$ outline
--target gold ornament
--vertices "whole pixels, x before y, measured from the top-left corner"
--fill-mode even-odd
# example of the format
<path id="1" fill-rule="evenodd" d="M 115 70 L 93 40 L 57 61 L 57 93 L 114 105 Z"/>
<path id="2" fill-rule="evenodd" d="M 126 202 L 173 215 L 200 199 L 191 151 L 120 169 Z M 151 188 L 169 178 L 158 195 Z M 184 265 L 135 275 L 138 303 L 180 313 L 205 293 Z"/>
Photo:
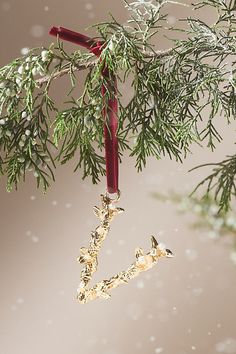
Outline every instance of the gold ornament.
<path id="1" fill-rule="evenodd" d="M 94 214 L 100 219 L 100 225 L 91 234 L 91 240 L 88 248 L 81 248 L 80 255 L 77 259 L 79 263 L 85 265 L 81 272 L 81 279 L 77 293 L 77 298 L 80 303 L 84 304 L 97 298 L 109 299 L 111 296 L 109 293 L 110 290 L 117 287 L 122 284 L 127 283 L 131 279 L 137 276 L 142 272 L 151 269 L 157 262 L 160 257 L 174 257 L 171 251 L 160 246 L 154 236 L 151 236 L 151 250 L 145 255 L 142 248 L 136 248 L 135 253 L 136 260 L 126 270 L 121 272 L 107 280 L 102 280 L 89 289 L 89 283 L 91 280 L 93 274 L 97 271 L 98 265 L 98 255 L 101 249 L 103 241 L 104 241 L 110 229 L 110 224 L 114 217 L 125 210 L 115 205 L 120 200 L 120 192 L 116 199 L 112 199 L 106 194 L 101 196 L 102 202 L 102 206 L 101 208 L 94 206 Z"/>

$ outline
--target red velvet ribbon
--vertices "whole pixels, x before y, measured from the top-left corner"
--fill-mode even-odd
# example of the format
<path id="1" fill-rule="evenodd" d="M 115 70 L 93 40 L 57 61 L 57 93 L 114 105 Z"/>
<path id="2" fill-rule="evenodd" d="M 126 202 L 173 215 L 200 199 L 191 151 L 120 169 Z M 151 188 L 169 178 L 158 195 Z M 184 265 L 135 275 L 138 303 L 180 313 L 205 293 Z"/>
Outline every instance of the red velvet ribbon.
<path id="1" fill-rule="evenodd" d="M 118 146 L 117 132 L 118 128 L 118 110 L 117 87 L 117 82 L 115 76 L 109 71 L 107 67 L 104 67 L 102 74 L 106 79 L 106 85 L 110 85 L 113 92 L 112 98 L 108 99 L 107 107 L 103 109 L 103 115 L 105 123 L 104 126 L 105 152 L 106 167 L 107 187 L 107 191 L 111 194 L 118 193 Z M 76 44 L 84 47 L 92 52 L 96 56 L 100 57 L 102 51 L 102 47 L 103 43 L 94 39 L 73 31 L 66 29 L 62 27 L 52 27 L 49 33 L 54 36 L 59 36 L 59 38 Z M 102 87 L 102 96 L 104 97 L 107 92 L 107 88 L 104 84 Z"/>

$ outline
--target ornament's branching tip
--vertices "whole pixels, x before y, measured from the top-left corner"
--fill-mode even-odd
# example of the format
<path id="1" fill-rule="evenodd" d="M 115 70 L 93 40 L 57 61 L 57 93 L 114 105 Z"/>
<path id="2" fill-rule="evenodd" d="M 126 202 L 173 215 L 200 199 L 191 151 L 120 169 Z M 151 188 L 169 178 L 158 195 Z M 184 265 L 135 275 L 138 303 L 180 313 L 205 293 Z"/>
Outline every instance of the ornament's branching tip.
<path id="1" fill-rule="evenodd" d="M 157 248 L 158 247 L 158 243 L 155 237 L 153 236 L 151 236 L 152 249 L 153 248 Z"/>
<path id="2" fill-rule="evenodd" d="M 172 253 L 173 252 L 168 249 L 166 249 L 166 257 L 171 258 L 175 257 L 174 256 L 174 254 Z"/>
<path id="3" fill-rule="evenodd" d="M 136 259 L 137 259 L 145 254 L 144 253 L 144 252 L 142 248 L 136 248 L 135 251 L 135 255 Z"/>
<path id="4" fill-rule="evenodd" d="M 118 207 L 117 209 L 118 213 L 119 214 L 124 212 L 125 210 L 122 208 Z"/>
<path id="5" fill-rule="evenodd" d="M 93 209 L 94 214 L 98 217 L 100 216 L 100 208 L 96 206 L 94 206 Z"/>

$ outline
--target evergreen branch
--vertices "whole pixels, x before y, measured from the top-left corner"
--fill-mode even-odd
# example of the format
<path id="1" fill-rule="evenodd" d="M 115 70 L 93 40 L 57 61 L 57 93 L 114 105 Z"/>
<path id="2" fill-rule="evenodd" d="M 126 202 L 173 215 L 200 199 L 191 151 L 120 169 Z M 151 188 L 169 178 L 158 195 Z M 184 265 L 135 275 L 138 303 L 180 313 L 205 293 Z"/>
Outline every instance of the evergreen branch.
<path id="1" fill-rule="evenodd" d="M 48 75 L 38 79 L 36 81 L 39 87 L 40 87 L 46 83 L 48 83 L 48 82 L 62 77 L 69 74 L 71 70 L 71 68 L 65 68 L 67 69 L 63 69 L 56 72 L 52 75 Z M 96 65 L 97 61 L 98 60 L 95 60 L 83 65 L 76 65 L 73 67 L 73 71 L 80 71 L 88 69 Z"/>
<path id="2" fill-rule="evenodd" d="M 196 167 L 191 170 L 192 171 L 200 167 L 211 166 L 215 166 L 212 173 L 200 182 L 196 187 L 193 193 L 195 193 L 197 189 L 201 186 L 206 184 L 206 194 L 208 197 L 213 191 L 213 196 L 215 200 L 219 206 L 220 210 L 222 210 L 226 212 L 230 209 L 231 199 L 236 196 L 236 155 L 230 156 L 221 162 L 217 163 L 211 163 L 202 165 Z"/>
<path id="3" fill-rule="evenodd" d="M 166 21 L 167 6 L 173 4 L 184 5 L 183 2 L 167 0 L 143 0 L 123 1 L 130 16 L 126 24 L 120 24 L 112 15 L 110 20 L 93 26 L 104 43 L 100 59 L 95 59 L 93 54 L 76 51 L 68 54 L 60 41 L 48 49 L 36 49 L 0 69 L 0 174 L 8 175 L 8 186 L 9 190 L 30 172 L 36 177 L 37 185 L 42 184 L 45 190 L 48 186 L 50 179 L 54 179 L 54 170 L 57 160 L 64 164 L 73 157 L 77 159 L 75 168 L 83 168 L 83 177 L 90 176 L 95 184 L 104 173 L 104 159 L 102 152 L 104 145 L 103 131 L 104 119 L 101 112 L 106 108 L 107 101 L 113 94 L 109 84 L 109 78 L 103 77 L 102 73 L 105 65 L 118 79 L 120 111 L 118 136 L 120 150 L 119 157 L 121 161 L 123 151 L 129 150 L 131 156 L 136 159 L 136 166 L 139 171 L 145 167 L 149 155 L 159 159 L 166 155 L 170 158 L 182 162 L 194 142 L 202 146 L 205 140 L 207 145 L 213 151 L 222 138 L 216 126 L 217 118 L 225 119 L 225 124 L 230 124 L 236 116 L 236 58 L 236 45 L 235 41 L 236 25 L 235 5 L 233 1 L 199 0 L 192 8 L 196 10 L 205 7 L 217 10 L 218 17 L 213 24 L 203 22 L 196 17 L 185 19 L 184 40 L 172 39 L 172 46 L 166 50 L 157 50 L 153 44 L 153 38 L 159 38 L 166 31 L 178 35 L 179 28 L 167 28 Z M 220 201 L 222 209 L 228 210 L 231 196 L 234 196 L 234 176 L 236 172 L 233 161 L 224 160 L 205 182 L 210 184 L 210 191 L 215 184 L 215 197 Z M 52 82 L 63 76 L 70 77 L 66 107 L 59 111 L 50 94 Z M 86 70 L 83 94 L 79 97 L 74 97 L 74 89 L 76 82 L 76 72 Z M 125 83 L 131 95 L 128 101 L 125 105 L 122 96 L 122 87 Z M 106 87 L 106 97 L 102 99 L 101 90 L 102 86 Z"/>

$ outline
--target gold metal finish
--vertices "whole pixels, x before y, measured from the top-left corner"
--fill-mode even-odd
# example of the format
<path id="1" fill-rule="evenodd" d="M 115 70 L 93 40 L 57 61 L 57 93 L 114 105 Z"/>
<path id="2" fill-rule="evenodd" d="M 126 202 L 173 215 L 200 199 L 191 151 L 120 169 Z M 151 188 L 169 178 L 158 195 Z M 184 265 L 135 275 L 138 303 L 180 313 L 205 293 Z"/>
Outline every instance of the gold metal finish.
<path id="1" fill-rule="evenodd" d="M 160 246 L 154 236 L 151 237 L 151 250 L 145 255 L 142 248 L 136 248 L 135 253 L 136 260 L 126 270 L 121 272 L 107 280 L 102 280 L 89 289 L 89 283 L 93 274 L 97 271 L 98 265 L 98 255 L 104 241 L 110 229 L 111 222 L 115 216 L 123 212 L 125 210 L 115 206 L 120 197 L 120 193 L 118 193 L 117 199 L 111 199 L 107 194 L 101 195 L 102 201 L 102 206 L 101 208 L 94 206 L 94 214 L 100 219 L 100 225 L 91 234 L 90 244 L 88 248 L 81 248 L 79 257 L 77 258 L 78 262 L 84 265 L 84 267 L 81 272 L 81 279 L 77 293 L 77 298 L 80 303 L 84 304 L 97 298 L 109 299 L 111 296 L 109 293 L 110 290 L 117 287 L 122 284 L 127 283 L 131 279 L 137 276 L 142 272 L 151 269 L 157 262 L 160 257 L 174 257 L 171 251 Z"/>

